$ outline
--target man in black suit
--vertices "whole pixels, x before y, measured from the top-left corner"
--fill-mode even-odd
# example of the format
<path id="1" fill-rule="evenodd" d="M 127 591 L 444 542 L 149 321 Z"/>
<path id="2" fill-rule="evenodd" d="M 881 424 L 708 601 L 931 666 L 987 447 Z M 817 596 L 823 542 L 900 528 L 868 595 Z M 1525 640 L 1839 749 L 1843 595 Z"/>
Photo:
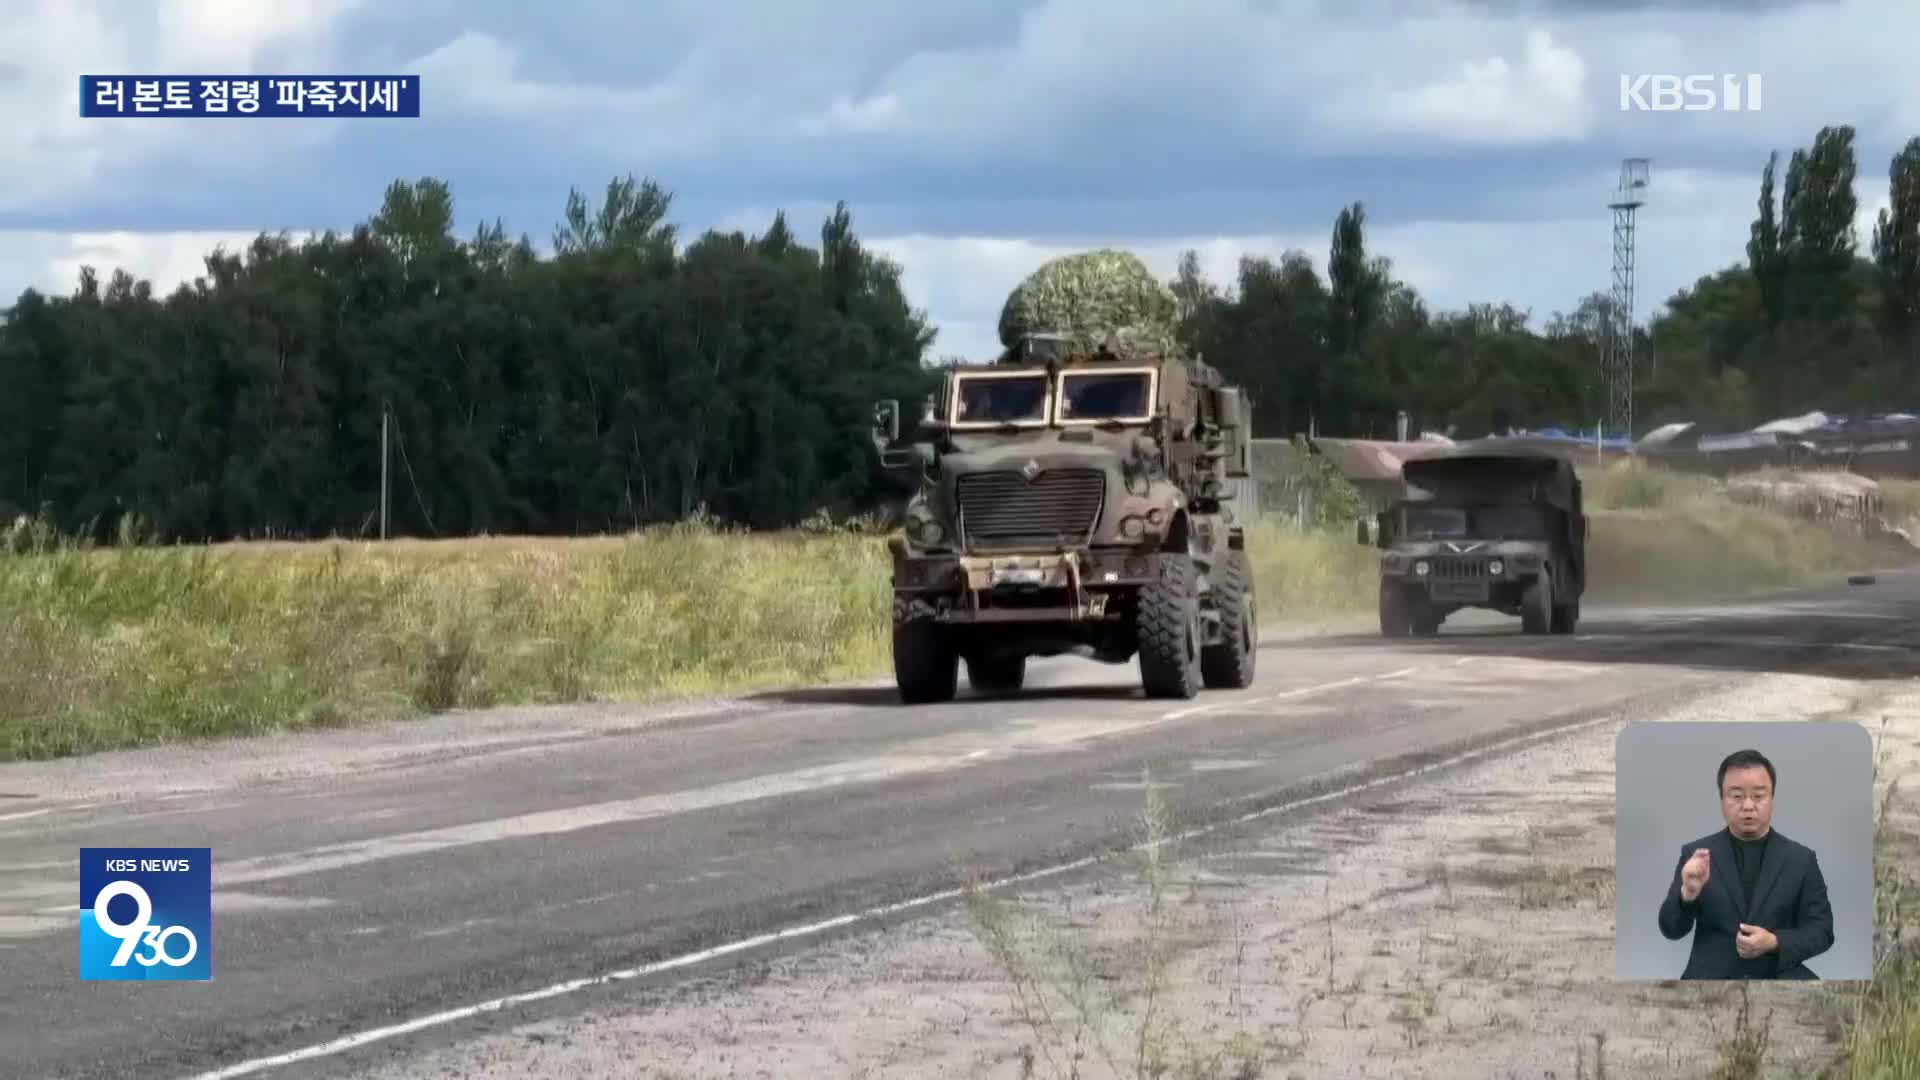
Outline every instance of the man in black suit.
<path id="1" fill-rule="evenodd" d="M 1682 979 L 1818 979 L 1803 962 L 1827 951 L 1834 943 L 1833 919 L 1824 880 L 1814 851 L 1771 829 L 1776 777 L 1773 764 L 1756 750 L 1742 750 L 1728 756 L 1719 767 L 1716 781 L 1727 828 L 1683 846 L 1671 886 L 1658 915 L 1663 936 L 1677 941 L 1693 930 L 1694 938 Z"/>

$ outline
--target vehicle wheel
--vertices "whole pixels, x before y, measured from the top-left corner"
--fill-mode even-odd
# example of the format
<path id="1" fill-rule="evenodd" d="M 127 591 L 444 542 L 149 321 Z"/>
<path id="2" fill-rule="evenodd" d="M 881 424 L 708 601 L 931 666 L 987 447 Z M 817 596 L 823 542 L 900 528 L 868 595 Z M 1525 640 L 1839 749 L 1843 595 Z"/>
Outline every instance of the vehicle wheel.
<path id="1" fill-rule="evenodd" d="M 990 695 L 1009 694 L 1019 691 L 1023 686 L 1027 657 L 1019 654 L 974 655 L 966 658 L 969 684 L 977 692 Z"/>
<path id="2" fill-rule="evenodd" d="M 950 701 L 956 694 L 959 656 L 949 636 L 935 620 L 932 605 L 921 599 L 896 595 L 893 608 L 892 653 L 897 686 L 902 701 L 908 705 Z"/>
<path id="3" fill-rule="evenodd" d="M 1256 596 L 1249 563 L 1244 550 L 1232 550 L 1217 564 L 1218 578 L 1212 583 L 1222 624 L 1223 639 L 1221 644 L 1204 647 L 1201 660 L 1204 685 L 1210 689 L 1243 689 L 1254 682 L 1258 640 Z"/>
<path id="4" fill-rule="evenodd" d="M 1574 598 L 1554 608 L 1551 629 L 1554 634 L 1570 635 L 1576 632 L 1580 614 L 1580 602 L 1578 598 Z"/>
<path id="5" fill-rule="evenodd" d="M 1195 567 L 1189 554 L 1164 554 L 1157 557 L 1157 580 L 1140 590 L 1136 626 L 1142 684 L 1147 696 L 1155 698 L 1193 698 L 1201 687 L 1200 656 L 1201 629 Z"/>
<path id="6" fill-rule="evenodd" d="M 1428 637 L 1437 636 L 1445 617 L 1429 610 L 1416 610 L 1410 619 L 1412 632 L 1415 636 Z"/>
<path id="7" fill-rule="evenodd" d="M 1412 621 L 1405 589 L 1396 582 L 1385 580 L 1380 583 L 1379 600 L 1379 619 L 1382 636 L 1396 638 L 1408 636 L 1412 631 Z"/>
<path id="8" fill-rule="evenodd" d="M 1528 634 L 1547 634 L 1551 628 L 1554 618 L 1554 605 L 1552 583 L 1549 575 L 1543 570 L 1523 591 L 1521 616 L 1523 631 Z"/>

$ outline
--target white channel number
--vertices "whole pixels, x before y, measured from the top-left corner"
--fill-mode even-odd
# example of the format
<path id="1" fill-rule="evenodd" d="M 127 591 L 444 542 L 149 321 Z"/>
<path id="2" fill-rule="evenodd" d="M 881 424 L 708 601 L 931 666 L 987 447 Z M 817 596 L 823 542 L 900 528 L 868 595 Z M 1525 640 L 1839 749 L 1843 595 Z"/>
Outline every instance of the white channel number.
<path id="1" fill-rule="evenodd" d="M 197 939 L 185 925 L 175 925 L 162 929 L 151 926 L 152 906 L 150 896 L 141 886 L 131 880 L 119 880 L 104 887 L 92 902 L 96 924 L 108 935 L 120 939 L 121 945 L 111 963 L 115 967 L 124 967 L 130 958 L 149 968 L 159 962 L 178 967 L 191 962 L 197 954 Z M 108 915 L 110 900 L 123 895 L 132 897 L 139 907 L 135 919 L 127 923 L 117 923 Z M 176 934 L 186 940 L 185 955 L 176 959 L 169 954 L 167 941 Z M 136 947 L 144 943 L 152 949 L 152 956 L 132 956 Z"/>

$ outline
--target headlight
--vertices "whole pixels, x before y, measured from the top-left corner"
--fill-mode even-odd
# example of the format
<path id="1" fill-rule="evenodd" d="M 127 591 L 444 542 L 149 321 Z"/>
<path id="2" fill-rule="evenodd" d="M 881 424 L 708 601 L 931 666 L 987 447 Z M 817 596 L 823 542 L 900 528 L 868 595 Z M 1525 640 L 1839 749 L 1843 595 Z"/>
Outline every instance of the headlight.
<path id="1" fill-rule="evenodd" d="M 1417 576 L 1427 576 L 1430 572 L 1430 564 L 1424 560 L 1414 563 L 1414 571 Z"/>
<path id="2" fill-rule="evenodd" d="M 1147 521 L 1151 524 L 1157 527 L 1162 524 L 1165 518 L 1165 511 L 1159 508 L 1154 508 L 1149 511 L 1147 515 Z"/>
<path id="3" fill-rule="evenodd" d="M 1504 564 L 1498 560 L 1494 560 L 1488 565 L 1489 573 L 1494 576 L 1498 576 L 1502 574 L 1504 570 Z"/>
<path id="4" fill-rule="evenodd" d="M 1120 523 L 1120 529 L 1123 536 L 1128 539 L 1136 539 L 1143 535 L 1145 528 L 1145 524 L 1139 516 L 1129 516 L 1122 519 Z"/>
<path id="5" fill-rule="evenodd" d="M 911 534 L 918 543 L 925 545 L 931 545 L 940 542 L 944 537 L 944 531 L 939 523 L 930 519 L 918 519 L 913 522 L 910 530 Z"/>

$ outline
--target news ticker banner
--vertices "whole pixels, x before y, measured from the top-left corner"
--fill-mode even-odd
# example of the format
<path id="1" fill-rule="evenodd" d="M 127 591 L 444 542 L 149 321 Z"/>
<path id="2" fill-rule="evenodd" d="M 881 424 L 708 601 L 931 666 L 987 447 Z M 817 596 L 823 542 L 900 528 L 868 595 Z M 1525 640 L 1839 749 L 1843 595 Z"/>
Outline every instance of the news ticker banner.
<path id="1" fill-rule="evenodd" d="M 212 972 L 210 848 L 123 848 L 80 848 L 79 972 L 81 980 L 211 980 Z"/>
<path id="2" fill-rule="evenodd" d="M 416 118 L 420 117 L 420 77 L 408 75 L 358 76 L 237 76 L 81 75 L 80 80 L 80 109 L 82 118 L 159 117 L 377 117 Z"/>

